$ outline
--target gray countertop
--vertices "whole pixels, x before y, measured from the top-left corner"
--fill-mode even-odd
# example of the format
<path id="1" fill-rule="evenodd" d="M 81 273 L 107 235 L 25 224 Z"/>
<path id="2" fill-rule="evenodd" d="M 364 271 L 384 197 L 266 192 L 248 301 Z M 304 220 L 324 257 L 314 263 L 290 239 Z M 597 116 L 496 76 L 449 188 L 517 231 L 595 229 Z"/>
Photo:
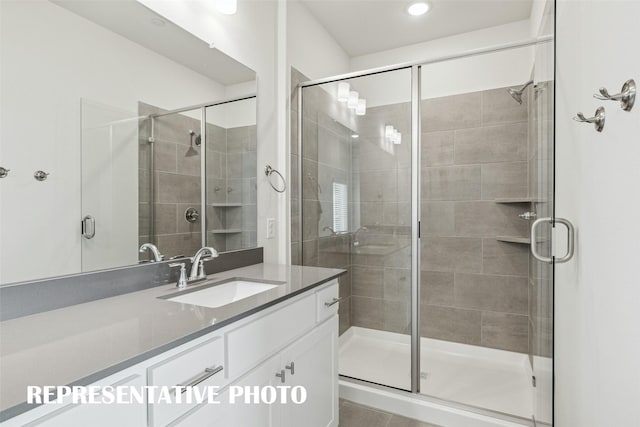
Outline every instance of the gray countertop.
<path id="1" fill-rule="evenodd" d="M 41 386 L 86 385 L 189 341 L 337 277 L 345 270 L 284 265 L 257 264 L 210 275 L 209 280 L 221 280 L 236 277 L 285 283 L 276 288 L 218 308 L 208 308 L 164 300 L 159 298 L 177 292 L 175 285 L 166 285 L 0 322 L 0 419 L 11 417 L 29 408 L 25 402 L 27 385 Z"/>

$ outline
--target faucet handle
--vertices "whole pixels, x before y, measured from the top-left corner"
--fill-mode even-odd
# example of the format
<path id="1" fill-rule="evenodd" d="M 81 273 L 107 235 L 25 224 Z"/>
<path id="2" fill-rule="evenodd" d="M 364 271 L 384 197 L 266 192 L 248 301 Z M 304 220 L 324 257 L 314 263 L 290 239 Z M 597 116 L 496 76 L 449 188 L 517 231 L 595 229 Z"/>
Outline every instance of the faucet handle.
<path id="1" fill-rule="evenodd" d="M 172 263 L 168 266 L 172 268 L 179 267 L 180 267 L 180 275 L 178 281 L 176 285 L 177 288 L 182 288 L 186 287 L 187 283 L 186 270 L 186 264 L 184 263 Z"/>
<path id="2" fill-rule="evenodd" d="M 198 271 L 197 279 L 206 279 L 206 274 L 204 265 L 204 261 L 211 259 L 213 259 L 214 258 L 210 258 L 206 259 L 200 259 L 198 266 Z"/>

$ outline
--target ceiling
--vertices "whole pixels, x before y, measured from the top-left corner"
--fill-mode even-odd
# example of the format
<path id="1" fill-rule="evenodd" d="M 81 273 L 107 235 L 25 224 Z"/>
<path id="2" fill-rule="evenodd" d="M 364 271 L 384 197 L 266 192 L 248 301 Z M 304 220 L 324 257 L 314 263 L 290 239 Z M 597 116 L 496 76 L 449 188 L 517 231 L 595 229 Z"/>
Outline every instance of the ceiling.
<path id="1" fill-rule="evenodd" d="M 91 1 L 81 0 L 51 0 L 56 4 L 157 53 L 164 56 L 224 85 L 230 85 L 255 80 L 256 76 L 254 71 L 215 48 L 211 48 L 203 41 L 147 8 L 135 0 L 95 0 Z"/>
<path id="2" fill-rule="evenodd" d="M 407 6 L 416 0 L 300 0 L 349 55 L 353 57 L 463 33 L 522 20 L 529 18 L 533 0 L 427 0 L 431 5 L 431 10 L 425 15 L 417 17 L 409 15 L 406 11 Z"/>

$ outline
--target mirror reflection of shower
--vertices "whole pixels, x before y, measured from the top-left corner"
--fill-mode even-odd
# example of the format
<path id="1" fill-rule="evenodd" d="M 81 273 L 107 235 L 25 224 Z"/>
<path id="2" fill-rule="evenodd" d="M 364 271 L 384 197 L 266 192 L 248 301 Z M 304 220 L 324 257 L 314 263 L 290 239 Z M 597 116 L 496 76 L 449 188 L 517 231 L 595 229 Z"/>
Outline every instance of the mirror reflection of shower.
<path id="1" fill-rule="evenodd" d="M 533 84 L 533 80 L 530 80 L 521 87 L 519 89 L 509 88 L 508 91 L 511 96 L 520 104 L 522 104 L 522 96 L 524 92 L 529 85 Z"/>

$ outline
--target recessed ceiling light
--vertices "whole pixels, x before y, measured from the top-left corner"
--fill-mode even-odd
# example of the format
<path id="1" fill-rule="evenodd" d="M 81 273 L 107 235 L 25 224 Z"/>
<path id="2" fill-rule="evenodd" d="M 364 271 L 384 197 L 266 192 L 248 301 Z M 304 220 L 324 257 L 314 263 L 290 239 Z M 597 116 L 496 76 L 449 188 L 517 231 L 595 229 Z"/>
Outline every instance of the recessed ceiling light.
<path id="1" fill-rule="evenodd" d="M 237 0 L 217 0 L 216 5 L 217 10 L 221 13 L 228 15 L 232 15 L 236 13 L 237 9 Z"/>
<path id="2" fill-rule="evenodd" d="M 359 134 L 355 134 L 355 133 L 350 136 L 354 139 L 355 139 L 359 138 Z"/>
<path id="3" fill-rule="evenodd" d="M 417 3 L 412 3 L 407 9 L 407 11 L 410 15 L 415 16 L 419 16 L 424 14 L 428 12 L 430 8 L 429 4 L 425 2 L 415 2 Z"/>

